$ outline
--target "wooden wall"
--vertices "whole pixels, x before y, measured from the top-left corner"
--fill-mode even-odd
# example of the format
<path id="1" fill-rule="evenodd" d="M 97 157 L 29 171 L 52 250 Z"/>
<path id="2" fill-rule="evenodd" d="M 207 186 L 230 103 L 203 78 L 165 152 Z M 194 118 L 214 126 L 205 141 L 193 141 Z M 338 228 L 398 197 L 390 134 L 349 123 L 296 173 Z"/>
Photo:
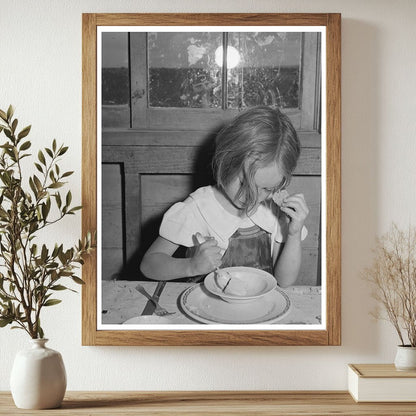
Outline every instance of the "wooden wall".
<path id="1" fill-rule="evenodd" d="M 129 138 L 124 134 L 122 139 L 119 133 L 105 132 L 102 149 L 102 232 L 103 236 L 102 259 L 103 279 L 119 278 L 126 279 L 144 278 L 139 274 L 139 262 L 144 252 L 158 234 L 158 229 L 163 213 L 174 203 L 182 200 L 197 187 L 211 183 L 210 166 L 213 136 L 204 132 L 193 132 L 197 146 L 190 146 L 187 137 L 177 140 L 179 133 L 145 132 L 136 132 L 137 138 Z M 316 133 L 300 133 L 302 148 L 301 157 L 290 187 L 290 192 L 303 192 L 311 213 L 306 220 L 308 235 L 303 244 L 303 260 L 301 272 L 297 284 L 320 285 L 320 264 L 321 166 L 319 141 Z"/>

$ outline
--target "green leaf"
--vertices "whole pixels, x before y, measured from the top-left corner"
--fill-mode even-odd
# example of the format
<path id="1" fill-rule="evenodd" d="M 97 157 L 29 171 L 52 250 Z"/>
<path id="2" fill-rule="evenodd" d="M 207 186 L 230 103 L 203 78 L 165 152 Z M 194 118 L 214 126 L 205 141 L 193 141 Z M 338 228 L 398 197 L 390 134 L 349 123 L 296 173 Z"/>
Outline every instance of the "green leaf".
<path id="1" fill-rule="evenodd" d="M 44 339 L 44 332 L 39 323 L 38 325 L 38 337 L 42 339 L 43 337 Z"/>
<path id="2" fill-rule="evenodd" d="M 12 126 L 12 132 L 14 133 L 16 130 L 18 123 L 18 119 L 14 119 L 16 120 L 13 120 L 12 124 L 11 128 Z"/>
<path id="3" fill-rule="evenodd" d="M 65 185 L 65 183 L 63 182 L 55 182 L 48 186 L 48 188 L 54 189 L 59 188 Z"/>
<path id="4" fill-rule="evenodd" d="M 58 246 L 56 242 L 52 253 L 52 255 L 51 253 L 52 258 L 56 258 L 56 255 L 57 257 L 59 247 Z"/>
<path id="5" fill-rule="evenodd" d="M 71 191 L 68 191 L 67 195 L 66 196 L 66 205 L 67 207 L 71 204 L 72 200 L 72 196 Z"/>
<path id="6" fill-rule="evenodd" d="M 0 118 L 6 122 L 8 121 L 7 118 L 7 114 L 2 110 L 0 110 Z"/>
<path id="7" fill-rule="evenodd" d="M 38 191 L 41 191 L 42 189 L 42 184 L 38 177 L 35 174 L 33 177 L 34 184 L 35 184 Z"/>
<path id="8" fill-rule="evenodd" d="M 36 198 L 37 198 L 38 192 L 38 191 L 35 185 L 32 177 L 29 178 L 29 183 L 30 187 Z"/>
<path id="9" fill-rule="evenodd" d="M 81 285 L 83 285 L 86 283 L 83 280 L 76 276 L 73 276 L 71 277 L 74 282 Z"/>
<path id="10" fill-rule="evenodd" d="M 18 135 L 18 138 L 19 140 L 27 136 L 29 133 L 31 129 L 31 125 L 30 125 L 28 126 L 27 126 L 23 129 L 21 131 Z"/>
<path id="11" fill-rule="evenodd" d="M 82 209 L 82 206 L 76 206 L 72 208 L 71 208 L 69 212 L 67 213 L 74 213 L 74 212 Z"/>
<path id="12" fill-rule="evenodd" d="M 57 142 L 56 144 L 56 139 L 53 139 L 52 148 L 54 153 L 55 151 L 56 153 Z"/>
<path id="13" fill-rule="evenodd" d="M 23 151 L 29 149 L 31 146 L 31 142 L 29 141 L 27 141 L 23 143 L 20 147 L 20 151 Z"/>
<path id="14" fill-rule="evenodd" d="M 38 158 L 41 163 L 46 166 L 46 161 L 43 153 L 40 149 L 38 153 Z"/>
<path id="15" fill-rule="evenodd" d="M 68 149 L 68 147 L 62 147 L 59 152 L 58 156 L 60 156 L 66 153 Z"/>
<path id="16" fill-rule="evenodd" d="M 31 222 L 29 228 L 29 232 L 32 234 L 36 231 L 38 230 L 39 226 L 37 222 Z"/>
<path id="17" fill-rule="evenodd" d="M 54 195 L 55 197 L 58 208 L 61 208 L 62 204 L 62 202 L 61 197 L 59 193 L 57 193 Z"/>
<path id="18" fill-rule="evenodd" d="M 65 286 L 58 284 L 59 285 L 55 285 L 50 288 L 52 290 L 60 291 L 69 289 Z"/>
<path id="19" fill-rule="evenodd" d="M 62 302 L 62 300 L 56 299 L 49 299 L 42 305 L 46 307 L 47 306 L 52 306 L 58 304 Z"/>
<path id="20" fill-rule="evenodd" d="M 0 318 L 0 327 L 4 327 L 11 323 L 12 321 L 13 323 L 13 318 L 9 317 L 7 318 Z"/>
<path id="21" fill-rule="evenodd" d="M 63 178 L 67 177 L 73 174 L 75 172 L 73 171 L 67 171 L 69 172 L 66 172 L 60 177 Z"/>
<path id="22" fill-rule="evenodd" d="M 50 204 L 45 203 L 41 205 L 42 214 L 42 218 L 46 221 L 48 215 L 50 210 Z"/>
<path id="23" fill-rule="evenodd" d="M 51 201 L 49 193 L 47 196 L 46 203 L 48 208 L 48 212 L 50 210 L 51 206 Z"/>
<path id="24" fill-rule="evenodd" d="M 34 163 L 36 167 L 38 170 L 39 171 L 43 174 L 44 173 L 43 170 L 42 166 L 38 163 L 34 162 L 36 163 Z"/>
<path id="25" fill-rule="evenodd" d="M 48 255 L 48 251 L 46 246 L 44 243 L 42 246 L 41 254 L 41 258 L 42 262 L 45 262 Z"/>
<path id="26" fill-rule="evenodd" d="M 58 256 L 62 254 L 63 252 L 63 244 L 61 244 L 58 248 L 57 254 Z"/>
<path id="27" fill-rule="evenodd" d="M 12 135 L 11 131 L 9 129 L 5 128 L 4 130 L 4 134 L 5 134 L 7 138 L 12 139 L 13 136 Z"/>
<path id="28" fill-rule="evenodd" d="M 67 259 L 65 253 L 61 250 L 59 250 L 58 255 L 58 257 L 61 263 L 64 264 L 66 263 Z"/>
<path id="29" fill-rule="evenodd" d="M 14 113 L 14 109 L 12 105 L 10 105 L 7 111 L 7 121 L 11 121 L 11 117 L 12 118 Z"/>
<path id="30" fill-rule="evenodd" d="M 45 148 L 46 153 L 52 158 L 53 158 L 53 151 L 52 153 L 51 149 L 47 148 Z"/>

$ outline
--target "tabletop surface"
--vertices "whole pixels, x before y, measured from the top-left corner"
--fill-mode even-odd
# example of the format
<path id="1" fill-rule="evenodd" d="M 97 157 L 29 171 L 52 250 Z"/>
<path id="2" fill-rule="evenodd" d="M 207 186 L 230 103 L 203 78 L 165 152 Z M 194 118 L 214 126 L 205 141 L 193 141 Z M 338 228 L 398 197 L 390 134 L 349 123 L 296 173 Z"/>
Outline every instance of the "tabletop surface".
<path id="1" fill-rule="evenodd" d="M 139 283 L 145 288 L 150 295 L 161 292 L 158 297 L 159 304 L 173 314 L 168 316 L 169 324 L 180 324 L 184 325 L 205 323 L 197 320 L 183 309 L 180 304 L 181 297 L 185 291 L 195 285 L 195 283 L 169 282 L 160 283 L 149 281 L 140 282 L 132 281 L 113 280 L 101 282 L 102 300 L 102 324 L 121 324 L 134 317 L 152 314 L 154 309 L 147 299 L 134 288 Z M 290 308 L 288 313 L 273 324 L 321 324 L 321 287 L 315 286 L 294 286 L 284 289 L 278 289 L 290 299 Z"/>
<path id="2" fill-rule="evenodd" d="M 236 415 L 277 416 L 281 415 L 290 416 L 296 415 L 311 416 L 342 415 L 385 416 L 416 415 L 416 403 L 355 403 L 351 396 L 345 391 L 280 391 L 242 391 L 238 392 L 216 391 L 207 391 L 191 392 L 183 391 L 161 392 L 131 392 L 67 392 L 63 402 L 61 408 L 41 411 L 17 409 L 14 405 L 11 395 L 7 392 L 0 392 L 0 415 L 45 415 L 49 416 L 70 415 L 76 416 L 85 415 L 107 415 L 116 416 L 139 415 L 164 415 L 175 416 L 198 415 L 204 416 L 213 415 Z"/>

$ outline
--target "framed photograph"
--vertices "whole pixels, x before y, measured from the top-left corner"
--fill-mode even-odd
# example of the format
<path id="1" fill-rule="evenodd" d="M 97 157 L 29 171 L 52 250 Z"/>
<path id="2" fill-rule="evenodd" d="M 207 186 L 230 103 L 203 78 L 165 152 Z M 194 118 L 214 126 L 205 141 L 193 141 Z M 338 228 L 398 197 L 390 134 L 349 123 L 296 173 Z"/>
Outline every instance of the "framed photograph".
<path id="1" fill-rule="evenodd" d="M 341 14 L 83 14 L 83 150 L 82 231 L 97 230 L 97 250 L 83 265 L 82 320 L 82 343 L 88 345 L 341 345 L 340 243 L 340 129 Z M 287 137 L 291 144 L 268 164 L 242 146 L 254 146 L 262 136 L 251 126 L 262 117 L 272 117 L 281 123 L 273 137 Z M 293 169 L 282 167 L 291 154 Z M 289 255 L 297 261 L 284 264 Z"/>

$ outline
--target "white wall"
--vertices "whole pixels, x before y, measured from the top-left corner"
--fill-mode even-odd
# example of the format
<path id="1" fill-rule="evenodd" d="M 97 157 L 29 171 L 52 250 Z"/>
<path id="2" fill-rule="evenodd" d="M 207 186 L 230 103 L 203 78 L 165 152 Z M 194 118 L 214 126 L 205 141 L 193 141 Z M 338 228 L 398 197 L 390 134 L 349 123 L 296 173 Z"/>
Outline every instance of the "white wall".
<path id="1" fill-rule="evenodd" d="M 160 0 L 149 1 L 117 0 L 0 0 L 0 109 L 13 103 L 22 124 L 33 124 L 31 138 L 35 149 L 49 144 L 54 137 L 70 145 L 69 157 L 64 160 L 64 166 L 77 170 L 69 185 L 79 203 L 81 179 L 81 12 L 342 12 L 342 347 L 81 347 L 81 296 L 68 292 L 63 295 L 64 303 L 45 311 L 44 322 L 50 346 L 62 353 L 67 368 L 69 390 L 201 390 L 228 389 L 232 390 L 289 389 L 346 389 L 346 364 L 352 362 L 393 362 L 397 339 L 390 325 L 372 319 L 368 314 L 373 307 L 369 288 L 359 277 L 360 270 L 369 263 L 375 236 L 387 229 L 392 220 L 403 226 L 416 222 L 416 174 L 415 79 L 416 51 L 414 47 L 416 4 L 413 0 L 257 0 L 212 0 L 208 2 Z M 0 330 L 0 390 L 6 390 L 15 351 L 26 347 L 28 338 L 24 333 L 7 328 Z M 70 245 L 80 235 L 80 216 L 76 216 L 46 237 L 52 244 L 57 239 Z"/>

